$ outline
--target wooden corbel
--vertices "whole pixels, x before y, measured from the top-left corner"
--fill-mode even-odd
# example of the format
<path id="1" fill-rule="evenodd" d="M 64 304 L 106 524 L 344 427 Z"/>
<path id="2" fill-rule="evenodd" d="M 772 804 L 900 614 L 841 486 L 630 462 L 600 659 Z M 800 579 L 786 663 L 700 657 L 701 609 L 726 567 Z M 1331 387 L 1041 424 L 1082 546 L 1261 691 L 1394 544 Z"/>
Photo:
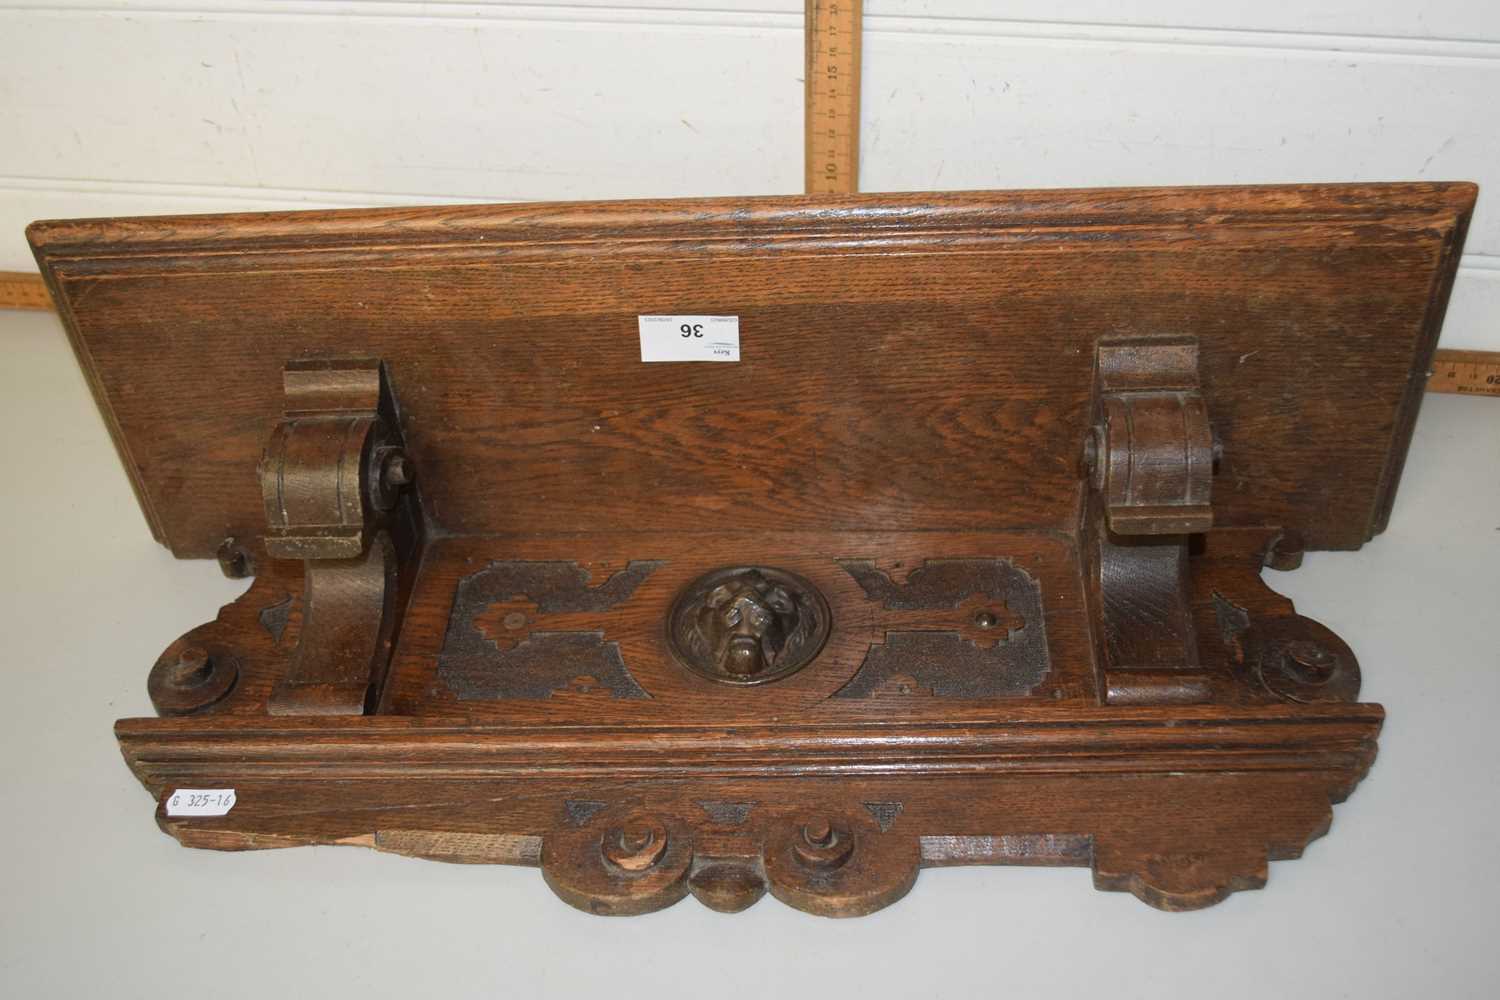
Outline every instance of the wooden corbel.
<path id="1" fill-rule="evenodd" d="M 1233 547 L 1208 544 L 1205 536 L 1215 528 L 1211 499 L 1212 478 L 1222 457 L 1199 381 L 1199 345 L 1195 337 L 1101 339 L 1096 354 L 1095 421 L 1085 445 L 1084 465 L 1092 493 L 1085 507 L 1090 600 L 1097 612 L 1096 659 L 1100 700 L 1109 705 L 1188 705 L 1243 698 L 1245 686 L 1261 697 L 1301 703 L 1355 701 L 1361 680 L 1357 661 L 1343 640 L 1317 621 L 1295 614 L 1284 600 L 1273 601 L 1253 615 L 1214 592 L 1203 595 L 1193 578 L 1194 552 Z M 1273 535 L 1245 565 L 1258 575 L 1241 583 L 1247 592 L 1269 591 L 1257 578 L 1262 564 L 1288 569 L 1300 563 L 1301 546 L 1295 531 Z M 1234 674 L 1204 663 L 1203 644 L 1227 647 Z"/>
<path id="2" fill-rule="evenodd" d="M 274 558 L 304 560 L 303 623 L 285 676 L 272 691 L 267 708 L 272 715 L 360 715 L 373 706 L 390 654 L 390 637 L 394 626 L 397 559 L 387 522 L 402 489 L 411 482 L 412 474 L 382 363 L 374 360 L 289 362 L 284 369 L 285 415 L 275 426 L 257 469 L 266 513 L 265 550 Z"/>
<path id="3" fill-rule="evenodd" d="M 1100 611 L 1099 688 L 1106 704 L 1204 703 L 1212 699 L 1211 675 L 1201 670 L 1189 597 L 1188 534 L 1208 531 L 1214 523 L 1210 499 L 1216 447 L 1200 385 L 1198 340 L 1192 337 L 1101 339 L 1096 350 L 1096 418 L 1085 447 L 1085 467 L 1092 491 L 1091 522 L 1094 598 Z"/>
<path id="4" fill-rule="evenodd" d="M 1104 339 L 1096 346 L 1098 417 L 1088 444 L 1093 485 L 1102 498 L 1109 530 L 1118 535 L 1176 535 L 1206 531 L 1213 525 L 1210 491 L 1215 455 L 1214 439 L 1200 388 L 1198 339 L 1190 337 Z"/>

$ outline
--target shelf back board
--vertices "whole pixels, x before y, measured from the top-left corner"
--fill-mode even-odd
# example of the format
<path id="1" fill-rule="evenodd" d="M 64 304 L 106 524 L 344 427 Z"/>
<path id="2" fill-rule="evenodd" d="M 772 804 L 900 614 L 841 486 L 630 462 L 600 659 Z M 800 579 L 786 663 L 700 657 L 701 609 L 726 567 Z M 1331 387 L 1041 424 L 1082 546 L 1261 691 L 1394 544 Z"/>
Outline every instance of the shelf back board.
<path id="1" fill-rule="evenodd" d="M 1212 498 L 1216 525 L 1295 527 L 1311 548 L 1356 548 L 1385 525 L 1476 192 L 1472 184 L 1404 184 L 994 192 L 523 205 L 67 221 L 34 223 L 28 235 L 155 535 L 181 557 L 209 557 L 226 536 L 257 540 L 265 530 L 255 465 L 283 402 L 281 371 L 288 359 L 372 357 L 385 361 L 430 518 L 446 533 L 547 535 L 637 531 L 1073 531 L 1081 513 L 1079 458 L 1089 424 L 1095 344 L 1101 336 L 1192 335 L 1199 339 L 1204 397 L 1225 455 Z M 648 314 L 737 315 L 742 343 L 739 363 L 642 363 L 636 317 Z"/>

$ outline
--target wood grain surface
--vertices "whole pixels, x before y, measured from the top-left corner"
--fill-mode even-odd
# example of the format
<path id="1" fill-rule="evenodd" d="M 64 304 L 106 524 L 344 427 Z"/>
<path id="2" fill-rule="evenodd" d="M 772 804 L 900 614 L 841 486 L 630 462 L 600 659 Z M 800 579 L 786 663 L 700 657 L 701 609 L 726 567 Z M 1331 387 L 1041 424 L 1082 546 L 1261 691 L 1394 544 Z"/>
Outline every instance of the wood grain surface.
<path id="1" fill-rule="evenodd" d="M 283 361 L 346 352 L 349 336 L 386 362 L 434 500 L 429 515 L 453 533 L 567 534 L 616 524 L 665 531 L 726 514 L 748 529 L 1067 530 L 1076 520 L 1076 459 L 1087 427 L 1093 342 L 1102 334 L 1192 333 L 1202 340 L 1202 379 L 1227 458 L 1213 497 L 1217 524 L 1293 526 L 1312 548 L 1356 548 L 1384 525 L 1475 192 L 1470 184 L 1226 188 L 520 206 L 36 223 L 30 235 L 156 534 L 182 557 L 211 555 L 226 533 L 253 539 L 263 530 L 258 490 L 238 471 L 254 463 L 277 405 Z M 678 313 L 739 315 L 745 360 L 735 365 L 640 364 L 636 315 Z"/>

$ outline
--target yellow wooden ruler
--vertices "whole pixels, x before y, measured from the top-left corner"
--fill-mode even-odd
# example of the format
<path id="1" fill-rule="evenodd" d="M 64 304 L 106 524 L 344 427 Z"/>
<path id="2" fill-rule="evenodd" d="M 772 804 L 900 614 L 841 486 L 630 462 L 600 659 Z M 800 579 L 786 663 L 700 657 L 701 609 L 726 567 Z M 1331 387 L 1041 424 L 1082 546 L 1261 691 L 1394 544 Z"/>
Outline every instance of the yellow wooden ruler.
<path id="1" fill-rule="evenodd" d="M 1427 386 L 1429 392 L 1500 396 L 1500 353 L 1462 350 L 1438 350 L 1436 354 Z"/>
<path id="2" fill-rule="evenodd" d="M 0 308 L 15 309 L 52 309 L 52 302 L 44 283 L 39 275 L 13 272 L 0 272 Z"/>
<path id="3" fill-rule="evenodd" d="M 806 0 L 805 75 L 805 189 L 807 193 L 851 193 L 858 190 L 861 25 L 863 0 Z"/>

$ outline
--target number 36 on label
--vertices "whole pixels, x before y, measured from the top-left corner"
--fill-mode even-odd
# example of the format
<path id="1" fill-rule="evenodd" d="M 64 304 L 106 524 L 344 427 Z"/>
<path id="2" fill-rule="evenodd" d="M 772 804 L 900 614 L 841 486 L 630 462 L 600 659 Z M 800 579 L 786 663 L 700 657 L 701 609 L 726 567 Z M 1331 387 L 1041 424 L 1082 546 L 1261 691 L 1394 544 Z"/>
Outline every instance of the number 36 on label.
<path id="1" fill-rule="evenodd" d="M 639 315 L 638 320 L 642 362 L 738 362 L 740 358 L 739 321 L 737 316 L 681 315 Z"/>

